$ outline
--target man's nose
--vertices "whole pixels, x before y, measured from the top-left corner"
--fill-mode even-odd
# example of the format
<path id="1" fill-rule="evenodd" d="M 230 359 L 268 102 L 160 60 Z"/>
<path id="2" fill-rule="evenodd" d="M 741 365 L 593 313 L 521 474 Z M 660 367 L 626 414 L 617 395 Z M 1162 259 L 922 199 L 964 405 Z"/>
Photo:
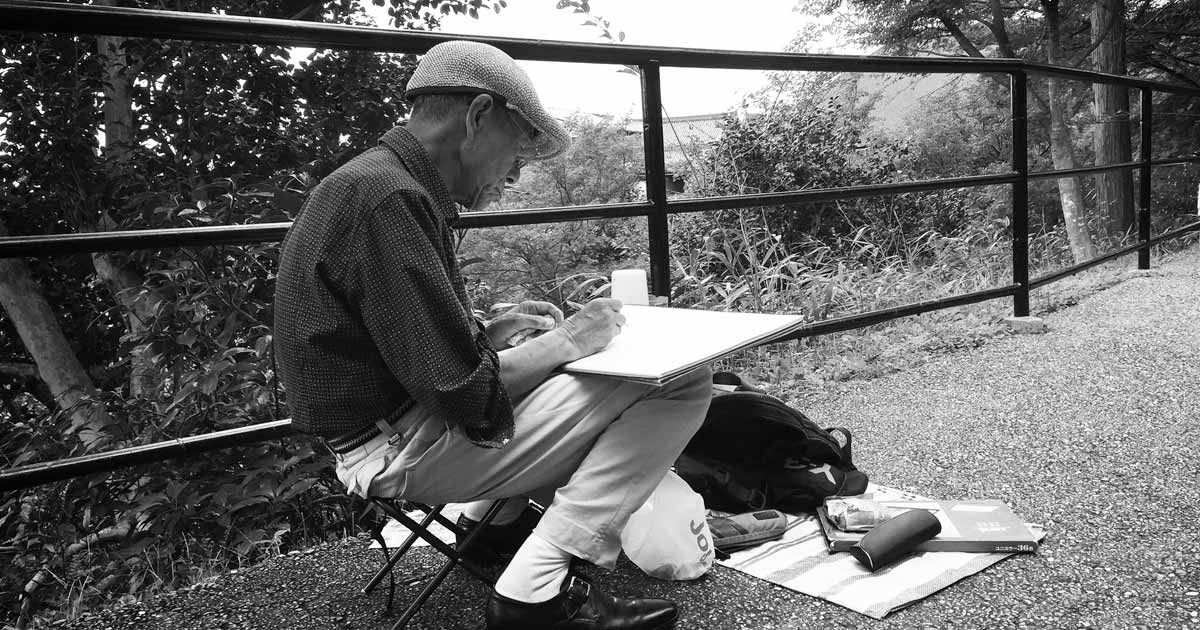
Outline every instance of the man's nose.
<path id="1" fill-rule="evenodd" d="M 515 185 L 519 179 L 521 174 L 522 164 L 520 160 L 516 160 L 505 176 L 505 182 L 509 185 Z"/>

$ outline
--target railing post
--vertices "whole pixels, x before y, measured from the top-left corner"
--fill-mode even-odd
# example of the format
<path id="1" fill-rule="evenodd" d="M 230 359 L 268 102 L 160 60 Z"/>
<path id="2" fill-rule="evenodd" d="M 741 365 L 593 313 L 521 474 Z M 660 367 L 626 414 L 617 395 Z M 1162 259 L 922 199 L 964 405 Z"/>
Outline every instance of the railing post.
<path id="1" fill-rule="evenodd" d="M 1013 296 L 1014 315 L 1020 317 L 1028 316 L 1030 312 L 1029 245 L 1028 232 L 1028 193 L 1029 183 L 1028 148 L 1027 74 L 1023 71 L 1014 71 L 1011 76 L 1012 168 L 1020 179 L 1012 185 L 1012 251 L 1013 283 L 1020 287 Z"/>
<path id="2" fill-rule="evenodd" d="M 670 273 L 666 183 L 661 93 L 660 62 L 650 59 L 640 66 L 643 112 L 643 130 L 647 196 L 654 209 L 648 217 L 651 289 L 654 295 L 670 296 Z"/>
<path id="3" fill-rule="evenodd" d="M 1142 163 L 1140 170 L 1140 186 L 1138 219 L 1139 239 L 1143 246 L 1138 253 L 1138 268 L 1145 270 L 1150 269 L 1151 247 L 1149 243 L 1151 236 L 1151 215 L 1150 211 L 1152 186 L 1151 185 L 1152 153 L 1152 115 L 1153 107 L 1152 103 L 1153 93 L 1149 87 L 1144 87 L 1140 90 L 1141 98 L 1141 144 L 1139 157 Z"/>

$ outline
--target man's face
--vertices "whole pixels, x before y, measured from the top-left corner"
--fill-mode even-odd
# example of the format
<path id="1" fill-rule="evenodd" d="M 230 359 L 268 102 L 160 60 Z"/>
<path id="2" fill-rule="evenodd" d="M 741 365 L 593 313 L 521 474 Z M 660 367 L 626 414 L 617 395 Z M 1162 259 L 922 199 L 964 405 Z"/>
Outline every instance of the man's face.
<path id="1" fill-rule="evenodd" d="M 481 124 L 474 140 L 463 154 L 463 163 L 470 182 L 470 209 L 481 210 L 501 198 L 505 184 L 514 184 L 519 180 L 521 169 L 532 152 L 534 130 L 520 115 L 492 100 L 492 105 L 481 118 Z"/>

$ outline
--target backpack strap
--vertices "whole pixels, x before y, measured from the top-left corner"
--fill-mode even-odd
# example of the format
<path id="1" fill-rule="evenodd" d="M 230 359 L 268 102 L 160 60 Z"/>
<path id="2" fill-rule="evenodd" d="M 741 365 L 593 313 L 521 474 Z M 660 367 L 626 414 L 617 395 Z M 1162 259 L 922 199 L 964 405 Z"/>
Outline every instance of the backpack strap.
<path id="1" fill-rule="evenodd" d="M 728 472 L 723 471 L 727 476 L 727 481 L 721 486 L 731 497 L 744 504 L 751 510 L 760 510 L 765 508 L 767 503 L 767 494 L 761 489 L 753 489 L 745 486 L 737 482 Z"/>
<path id="2" fill-rule="evenodd" d="M 724 498 L 747 506 L 751 511 L 763 509 L 767 503 L 767 496 L 765 490 L 765 479 L 763 488 L 752 488 L 741 483 L 730 470 L 707 458 L 693 456 L 687 453 L 682 453 L 676 463 L 676 472 L 687 481 L 702 495 L 706 494 L 705 489 L 711 492 L 719 493 Z"/>
<path id="3" fill-rule="evenodd" d="M 853 463 L 852 456 L 852 436 L 850 431 L 843 427 L 830 427 L 825 429 L 828 433 L 832 433 L 836 432 L 841 433 L 845 440 L 845 445 L 841 448 L 845 456 L 845 462 L 850 469 L 856 469 Z"/>
<path id="4" fill-rule="evenodd" d="M 742 392 L 752 392 L 766 395 L 764 391 L 746 382 L 740 375 L 730 372 L 715 372 L 713 375 L 713 383 L 721 385 L 731 386 L 735 388 L 735 391 Z"/>

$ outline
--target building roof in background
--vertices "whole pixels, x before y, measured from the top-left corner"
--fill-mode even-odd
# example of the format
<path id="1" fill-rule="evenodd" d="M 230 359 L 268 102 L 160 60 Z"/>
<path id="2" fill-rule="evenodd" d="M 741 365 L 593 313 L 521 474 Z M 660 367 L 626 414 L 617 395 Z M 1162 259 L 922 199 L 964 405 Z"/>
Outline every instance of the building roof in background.
<path id="1" fill-rule="evenodd" d="M 687 144 L 689 140 L 709 141 L 718 139 L 721 134 L 720 123 L 730 112 L 719 112 L 715 113 L 684 116 L 671 116 L 664 114 L 663 120 L 669 145 L 673 133 Z M 643 129 L 643 120 L 639 118 L 631 118 L 626 130 L 631 133 L 641 133 Z"/>
<path id="2" fill-rule="evenodd" d="M 686 160 L 685 152 L 690 152 L 696 144 L 705 144 L 719 140 L 722 134 L 721 123 L 731 112 L 720 112 L 716 113 L 673 117 L 664 114 L 663 120 L 664 128 L 664 148 L 665 160 L 669 169 L 680 164 Z M 643 119 L 631 119 L 626 129 L 628 133 L 639 134 L 643 132 Z"/>

